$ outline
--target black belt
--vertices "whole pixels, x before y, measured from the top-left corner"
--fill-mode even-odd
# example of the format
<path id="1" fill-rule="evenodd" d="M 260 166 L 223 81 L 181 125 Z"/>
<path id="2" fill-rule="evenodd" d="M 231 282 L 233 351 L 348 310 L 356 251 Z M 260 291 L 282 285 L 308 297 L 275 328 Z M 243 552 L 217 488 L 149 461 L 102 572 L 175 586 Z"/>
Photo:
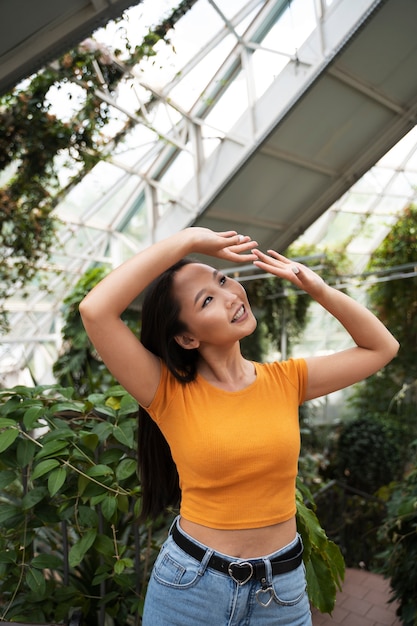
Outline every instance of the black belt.
<path id="1" fill-rule="evenodd" d="M 267 575 L 264 561 L 259 560 L 233 561 L 213 554 L 208 561 L 208 567 L 216 570 L 228 575 L 236 582 L 241 586 L 252 579 L 259 580 L 266 579 Z M 271 560 L 272 575 L 282 574 L 296 569 L 302 563 L 303 546 L 299 537 L 296 545 L 282 555 Z M 185 552 L 192 557 L 201 562 L 206 554 L 206 550 L 195 543 L 182 534 L 175 524 L 171 532 L 174 542 Z"/>

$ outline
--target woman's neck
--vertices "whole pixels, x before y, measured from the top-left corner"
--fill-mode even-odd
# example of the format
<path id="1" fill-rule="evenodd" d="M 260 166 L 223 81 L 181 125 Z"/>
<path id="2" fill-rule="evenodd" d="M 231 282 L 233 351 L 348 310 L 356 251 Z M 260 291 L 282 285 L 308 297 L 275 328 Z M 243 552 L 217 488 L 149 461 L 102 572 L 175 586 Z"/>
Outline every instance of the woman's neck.
<path id="1" fill-rule="evenodd" d="M 227 354 L 219 354 L 201 355 L 198 363 L 197 370 L 200 375 L 211 384 L 220 388 L 230 391 L 238 390 L 248 386 L 256 379 L 256 371 L 253 363 L 245 359 L 242 355 L 239 348 L 238 352 L 234 351 Z"/>

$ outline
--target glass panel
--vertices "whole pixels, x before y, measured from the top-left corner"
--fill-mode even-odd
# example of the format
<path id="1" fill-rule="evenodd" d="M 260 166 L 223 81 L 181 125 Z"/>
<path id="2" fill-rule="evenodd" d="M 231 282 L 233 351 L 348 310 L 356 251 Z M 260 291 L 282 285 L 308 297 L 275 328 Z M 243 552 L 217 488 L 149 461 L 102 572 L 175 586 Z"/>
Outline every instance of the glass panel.
<path id="1" fill-rule="evenodd" d="M 72 189 L 57 207 L 55 211 L 58 217 L 65 219 L 70 216 L 74 218 L 81 218 L 90 210 L 94 203 L 98 202 L 104 198 L 107 192 L 116 193 L 115 185 L 123 180 L 127 182 L 127 176 L 124 171 L 105 161 L 101 161 L 93 169 L 77 186 Z M 97 217 L 103 225 L 108 223 L 109 217 L 105 211 Z M 117 207 L 113 204 L 112 218 Z M 108 204 L 108 199 L 104 204 Z"/>
<path id="2" fill-rule="evenodd" d="M 322 245 L 336 246 L 345 241 L 354 233 L 361 223 L 362 215 L 342 212 L 339 212 L 333 221 L 329 225 L 329 227 L 326 233 L 321 240 Z"/>

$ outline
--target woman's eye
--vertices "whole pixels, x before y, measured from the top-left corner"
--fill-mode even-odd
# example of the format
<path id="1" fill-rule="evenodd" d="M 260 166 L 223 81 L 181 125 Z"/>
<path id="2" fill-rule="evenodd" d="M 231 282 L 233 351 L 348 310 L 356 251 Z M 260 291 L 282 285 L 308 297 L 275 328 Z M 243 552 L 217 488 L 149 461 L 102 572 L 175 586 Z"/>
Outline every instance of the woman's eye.
<path id="1" fill-rule="evenodd" d="M 212 299 L 212 296 L 209 296 L 205 298 L 202 305 L 203 309 Z"/>
<path id="2" fill-rule="evenodd" d="M 219 281 L 220 285 L 221 285 L 225 284 L 227 279 L 226 276 L 221 276 Z"/>

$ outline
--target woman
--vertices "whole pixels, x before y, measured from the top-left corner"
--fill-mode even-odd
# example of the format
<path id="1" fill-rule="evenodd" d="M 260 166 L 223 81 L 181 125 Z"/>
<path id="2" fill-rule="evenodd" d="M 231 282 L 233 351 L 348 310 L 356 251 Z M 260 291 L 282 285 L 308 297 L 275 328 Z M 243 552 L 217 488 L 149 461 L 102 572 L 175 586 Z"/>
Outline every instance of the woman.
<path id="1" fill-rule="evenodd" d="M 376 372 L 394 357 L 398 349 L 397 341 L 371 312 L 347 296 L 325 284 L 313 271 L 272 251 L 263 254 L 252 239 L 232 231 L 217 233 L 204 228 L 190 227 L 147 248 L 112 272 L 88 294 L 79 307 L 87 333 L 108 368 L 140 405 L 139 456 L 143 493 L 143 517 L 152 517 L 181 497 L 180 513 L 156 561 L 147 592 L 143 620 L 144 626 L 225 626 L 310 625 L 311 620 L 302 559 L 302 545 L 296 529 L 295 482 L 299 449 L 298 408 L 303 402 L 344 388 Z M 240 350 L 240 340 L 253 332 L 257 325 L 242 285 L 207 265 L 182 259 L 197 252 L 231 262 L 249 263 L 306 291 L 344 326 L 357 346 L 334 354 L 262 365 L 245 360 Z M 143 307 L 141 342 L 120 319 L 121 312 L 148 287 Z"/>

